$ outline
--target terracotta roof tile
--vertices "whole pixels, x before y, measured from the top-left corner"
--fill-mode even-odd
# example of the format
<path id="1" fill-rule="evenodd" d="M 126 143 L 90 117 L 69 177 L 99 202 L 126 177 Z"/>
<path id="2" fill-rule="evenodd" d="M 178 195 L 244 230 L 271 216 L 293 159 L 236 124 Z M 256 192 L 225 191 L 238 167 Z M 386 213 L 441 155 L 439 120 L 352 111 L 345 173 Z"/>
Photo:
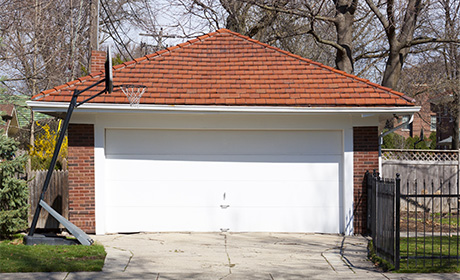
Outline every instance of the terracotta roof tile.
<path id="1" fill-rule="evenodd" d="M 168 105 L 185 104 L 251 106 L 335 106 L 414 106 L 414 101 L 401 93 L 313 61 L 257 41 L 226 29 L 221 29 L 180 44 L 113 67 L 114 91 L 111 95 L 104 94 L 90 101 L 96 103 L 129 103 L 118 86 L 125 84 L 141 84 L 148 87 L 141 100 L 142 104 L 164 104 Z M 105 77 L 103 72 L 97 72 L 45 91 L 33 97 L 35 101 L 69 102 L 74 89 L 83 89 Z M 104 89 L 103 83 L 83 94 L 89 96 Z"/>

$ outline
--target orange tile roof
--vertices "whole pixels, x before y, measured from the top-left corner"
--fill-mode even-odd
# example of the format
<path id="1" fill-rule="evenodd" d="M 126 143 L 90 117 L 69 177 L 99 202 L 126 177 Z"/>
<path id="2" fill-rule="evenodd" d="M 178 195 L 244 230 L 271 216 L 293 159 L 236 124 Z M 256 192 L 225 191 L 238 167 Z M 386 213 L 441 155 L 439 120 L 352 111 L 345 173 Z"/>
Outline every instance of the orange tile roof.
<path id="1" fill-rule="evenodd" d="M 373 107 L 414 106 L 413 100 L 393 90 L 310 60 L 268 45 L 225 29 L 221 29 L 216 31 L 170 48 L 113 67 L 114 93 L 104 94 L 90 101 L 94 103 L 108 103 L 127 104 L 128 100 L 118 86 L 122 84 L 140 84 L 147 87 L 140 104 L 191 105 L 272 106 L 335 107 Z M 74 89 L 80 90 L 104 78 L 104 72 L 99 72 L 42 92 L 31 100 L 49 102 L 69 102 Z M 104 89 L 102 84 L 81 95 L 88 97 Z"/>

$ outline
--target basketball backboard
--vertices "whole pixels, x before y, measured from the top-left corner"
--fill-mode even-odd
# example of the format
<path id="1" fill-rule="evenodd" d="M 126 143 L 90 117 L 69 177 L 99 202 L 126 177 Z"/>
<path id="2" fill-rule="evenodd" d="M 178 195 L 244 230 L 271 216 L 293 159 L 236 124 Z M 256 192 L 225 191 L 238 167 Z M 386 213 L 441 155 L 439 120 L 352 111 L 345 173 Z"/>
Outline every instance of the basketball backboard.
<path id="1" fill-rule="evenodd" d="M 110 46 L 108 46 L 107 51 L 107 56 L 105 64 L 105 87 L 106 93 L 110 93 L 109 94 L 113 92 L 113 81 L 112 62 L 111 50 Z"/>

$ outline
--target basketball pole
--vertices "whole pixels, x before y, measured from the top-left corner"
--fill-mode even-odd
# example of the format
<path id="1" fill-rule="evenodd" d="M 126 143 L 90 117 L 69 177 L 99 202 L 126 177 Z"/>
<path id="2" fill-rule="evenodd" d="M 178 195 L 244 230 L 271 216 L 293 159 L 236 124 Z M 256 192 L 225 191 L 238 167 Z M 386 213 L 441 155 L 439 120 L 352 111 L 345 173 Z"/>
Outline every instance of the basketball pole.
<path id="1" fill-rule="evenodd" d="M 64 138 L 69 125 L 72 114 L 75 108 L 95 98 L 105 92 L 109 90 L 107 87 L 103 90 L 96 94 L 78 103 L 77 100 L 80 94 L 106 81 L 106 77 L 92 85 L 82 90 L 74 90 L 66 115 L 64 122 L 61 128 L 58 140 L 54 149 L 53 155 L 41 193 L 39 201 L 36 208 L 30 230 L 28 236 L 31 237 L 34 235 L 39 217 L 42 207 L 46 208 L 50 207 L 44 202 L 44 197 L 50 182 Z M 81 244 L 88 245 L 92 244 L 92 240 L 80 229 L 56 212 L 45 209 L 71 232 L 79 240 Z"/>

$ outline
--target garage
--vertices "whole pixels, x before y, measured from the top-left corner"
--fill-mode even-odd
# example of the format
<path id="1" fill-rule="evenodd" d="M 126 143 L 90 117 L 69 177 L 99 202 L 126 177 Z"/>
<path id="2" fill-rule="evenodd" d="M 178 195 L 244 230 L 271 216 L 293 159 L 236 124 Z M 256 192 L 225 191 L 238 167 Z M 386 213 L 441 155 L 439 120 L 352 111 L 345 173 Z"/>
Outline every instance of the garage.
<path id="1" fill-rule="evenodd" d="M 103 234 L 116 232 L 163 231 L 227 231 L 312 232 L 354 234 L 367 232 L 367 192 L 363 180 L 366 170 L 379 169 L 379 125 L 383 119 L 411 115 L 419 111 L 414 100 L 404 94 L 266 44 L 226 29 L 220 29 L 203 36 L 113 67 L 112 71 L 114 90 L 109 94 L 101 94 L 111 87 L 106 85 L 105 51 L 92 51 L 89 75 L 56 87 L 48 89 L 33 97 L 28 103 L 34 111 L 60 117 L 64 116 L 76 90 L 84 90 L 77 102 L 93 96 L 74 110 L 68 131 L 69 199 L 69 220 L 87 233 Z M 127 87 L 138 93 L 137 104 L 124 94 Z"/>
<path id="2" fill-rule="evenodd" d="M 343 148 L 342 130 L 214 130 L 176 129 L 105 129 L 105 194 L 105 223 L 107 232 L 172 231 L 228 231 L 235 232 L 258 231 L 341 233 L 343 226 L 341 209 Z"/>

